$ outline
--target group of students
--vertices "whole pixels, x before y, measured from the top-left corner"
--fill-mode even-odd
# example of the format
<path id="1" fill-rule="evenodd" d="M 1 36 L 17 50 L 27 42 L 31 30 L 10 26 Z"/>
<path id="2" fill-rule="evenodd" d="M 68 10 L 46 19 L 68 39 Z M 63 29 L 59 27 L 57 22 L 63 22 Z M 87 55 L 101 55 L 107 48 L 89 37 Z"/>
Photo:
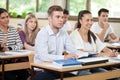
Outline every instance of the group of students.
<path id="1" fill-rule="evenodd" d="M 67 32 L 61 29 L 63 25 L 63 10 L 60 6 L 54 5 L 55 6 L 51 6 L 48 10 L 48 18 L 49 24 L 41 29 L 38 33 L 35 42 L 35 53 L 34 62 L 40 64 L 41 61 L 52 61 L 56 59 L 66 59 L 73 58 L 77 59 L 79 55 L 80 56 L 85 56 L 92 52 L 95 53 L 95 56 L 103 56 L 114 57 L 118 56 L 118 52 L 110 50 L 110 49 L 106 47 L 96 34 L 93 33 L 90 29 L 92 25 L 93 19 L 91 12 L 87 10 L 83 10 L 79 12 L 77 24 L 77 28 L 78 29 L 74 30 L 69 36 Z M 59 73 L 55 72 L 47 71 L 49 70 L 45 70 L 42 72 L 43 71 L 36 73 L 34 80 L 53 80 L 59 78 Z M 95 68 L 90 70 L 86 70 L 78 71 L 79 72 L 75 75 L 81 75 L 90 74 L 97 72 L 103 72 L 107 71 L 106 69 L 102 68 Z M 65 73 L 64 76 L 64 77 L 73 76 L 75 76 L 74 75 L 69 73 Z M 65 50 L 68 54 L 67 55 L 63 55 L 63 53 Z M 105 24 L 104 28 L 106 26 Z M 84 53 L 85 52 L 87 53 Z"/>
<path id="2" fill-rule="evenodd" d="M 7 12 L 8 11 L 2 8 L 0 8 L 0 52 L 2 52 L 12 50 L 20 50 L 22 49 L 33 50 L 35 49 L 34 44 L 35 46 L 35 39 L 38 32 L 40 30 L 38 26 L 38 21 L 36 17 L 34 16 L 36 15 L 30 14 L 27 16 L 26 16 L 25 20 L 24 29 L 19 31 L 17 31 L 17 29 L 15 27 L 9 26 L 9 19 L 10 21 L 9 13 Z M 22 70 L 10 71 L 6 71 L 5 74 L 5 80 L 27 80 L 27 79 L 29 75 L 29 74 L 28 70 L 24 69 Z M 7 64 L 8 63 L 12 62 L 10 61 L 15 62 L 13 61 L 15 60 L 7 60 Z M 22 60 L 17 60 L 17 61 L 21 61 Z M 15 61 L 16 62 L 16 59 Z"/>
<path id="3" fill-rule="evenodd" d="M 98 32 L 101 34 L 95 33 L 97 34 L 94 33 L 90 30 L 92 25 L 93 19 L 91 12 L 87 10 L 83 10 L 79 12 L 77 24 L 77 29 L 72 32 L 68 32 L 62 29 L 64 24 L 66 23 L 66 19 L 64 23 L 64 19 L 66 18 L 64 15 L 63 10 L 60 6 L 56 5 L 52 5 L 54 6 L 49 7 L 48 12 L 48 20 L 49 24 L 41 29 L 42 30 L 39 29 L 38 24 L 37 18 L 32 14 L 30 14 L 27 16 L 26 17 L 24 25 L 24 29 L 19 31 L 19 32 L 13 27 L 9 26 L 9 15 L 6 9 L 0 8 L 0 37 L 1 51 L 16 50 L 22 49 L 35 50 L 35 53 L 34 62 L 40 64 L 41 61 L 52 61 L 56 59 L 66 59 L 73 58 L 77 59 L 80 56 L 88 56 L 90 52 L 96 53 L 95 54 L 95 56 L 105 56 L 116 57 L 118 54 L 118 52 L 114 51 L 111 50 L 104 45 L 101 40 L 103 39 L 102 36 L 107 35 L 107 33 L 114 39 L 116 39 L 112 41 L 116 41 L 119 40 L 113 33 L 109 28 L 111 28 L 107 22 L 108 12 L 100 12 L 99 19 L 101 19 L 97 24 L 101 26 L 100 27 L 101 32 Z M 45 70 L 43 71 L 44 70 L 36 72 L 36 73 L 34 77 L 34 80 L 53 80 L 59 78 L 59 73 Z M 22 72 L 22 74 L 18 73 L 23 71 L 23 70 L 16 70 L 18 71 L 13 71 L 5 72 L 5 80 L 26 80 L 28 76 L 29 75 L 27 70 L 24 70 L 24 75 Z M 103 72 L 108 70 L 101 68 L 95 68 L 90 70 L 86 70 L 78 71 L 79 72 L 75 75 L 80 75 L 91 74 L 97 72 Z M 65 73 L 64 77 L 72 76 L 76 76 L 73 74 L 69 73 Z M 63 55 L 64 50 L 65 51 L 67 52 L 67 55 Z M 106 18 L 102 21 L 102 17 L 104 17 Z M 71 34 L 69 35 L 68 33 L 69 33 Z"/>

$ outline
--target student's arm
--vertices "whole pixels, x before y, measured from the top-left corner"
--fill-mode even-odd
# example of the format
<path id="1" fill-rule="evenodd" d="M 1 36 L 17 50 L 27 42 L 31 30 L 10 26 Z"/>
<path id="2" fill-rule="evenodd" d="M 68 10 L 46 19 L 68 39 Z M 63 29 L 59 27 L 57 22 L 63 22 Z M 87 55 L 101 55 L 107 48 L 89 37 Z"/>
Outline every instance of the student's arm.
<path id="1" fill-rule="evenodd" d="M 35 50 L 35 47 L 30 45 L 25 42 L 24 43 L 24 48 L 27 50 Z"/>
<path id="2" fill-rule="evenodd" d="M 99 34 L 96 33 L 96 34 L 102 42 L 103 40 L 104 42 L 104 37 L 107 30 L 105 29 L 103 30 L 101 30 L 103 31 Z"/>
<path id="3" fill-rule="evenodd" d="M 118 52 L 117 52 L 114 50 L 110 50 L 109 48 L 105 47 L 101 53 L 97 54 L 97 56 L 101 56 L 110 57 L 114 57 L 118 56 Z"/>
<path id="4" fill-rule="evenodd" d="M 15 42 L 15 44 L 13 45 L 9 45 L 9 50 L 11 48 L 13 50 L 18 50 L 23 49 L 23 45 L 19 35 L 15 28 L 14 28 L 10 30 L 13 30 L 13 34 L 14 32 L 13 36 L 15 36 L 11 38 L 14 38 Z"/>
<path id="5" fill-rule="evenodd" d="M 110 36 L 111 38 L 109 42 L 119 42 L 120 40 L 119 36 L 118 38 L 114 33 L 111 33 Z"/>
<path id="6" fill-rule="evenodd" d="M 108 22 L 104 22 L 104 26 L 103 24 L 102 29 L 103 29 L 100 34 L 97 34 L 97 36 L 101 39 L 99 40 L 104 41 L 104 37 L 109 27 L 109 23 Z"/>

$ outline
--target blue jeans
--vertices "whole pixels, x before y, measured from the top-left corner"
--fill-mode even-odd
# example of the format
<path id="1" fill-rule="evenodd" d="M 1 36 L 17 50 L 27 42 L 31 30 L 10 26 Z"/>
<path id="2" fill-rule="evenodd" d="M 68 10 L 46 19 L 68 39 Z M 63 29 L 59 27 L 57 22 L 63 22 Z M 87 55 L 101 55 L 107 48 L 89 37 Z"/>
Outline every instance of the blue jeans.
<path id="1" fill-rule="evenodd" d="M 95 68 L 88 70 L 84 70 L 78 71 L 77 75 L 82 76 L 82 75 L 86 75 L 99 72 L 106 72 L 108 70 L 101 68 Z"/>
<path id="2" fill-rule="evenodd" d="M 34 75 L 34 80 L 54 80 L 60 78 L 60 73 L 51 71 L 45 71 L 43 72 L 36 72 L 35 77 Z M 70 73 L 64 73 L 64 77 L 67 77 L 76 76 Z"/>

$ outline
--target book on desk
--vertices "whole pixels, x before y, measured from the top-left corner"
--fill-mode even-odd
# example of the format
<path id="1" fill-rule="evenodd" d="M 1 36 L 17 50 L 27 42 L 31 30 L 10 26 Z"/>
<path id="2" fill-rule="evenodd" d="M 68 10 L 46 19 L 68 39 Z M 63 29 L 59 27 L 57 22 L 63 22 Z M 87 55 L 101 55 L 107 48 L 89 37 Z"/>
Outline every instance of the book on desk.
<path id="1" fill-rule="evenodd" d="M 109 61 L 109 58 L 107 57 L 90 57 L 86 58 L 82 58 L 77 60 L 83 63 L 82 65 L 90 65 L 95 64 L 104 63 Z"/>
<path id="2" fill-rule="evenodd" d="M 90 57 L 86 58 L 82 58 L 78 59 L 71 58 L 67 60 L 61 59 L 55 60 L 53 61 L 54 67 L 58 68 L 56 67 L 60 68 L 64 68 L 71 67 L 79 66 L 90 65 L 95 64 L 104 63 L 109 61 L 109 59 L 105 57 Z"/>
<path id="3" fill-rule="evenodd" d="M 54 60 L 53 63 L 57 65 L 62 67 L 75 65 L 82 65 L 83 63 L 79 61 L 75 60 L 77 59 L 71 58 L 66 60 L 64 59 Z"/>

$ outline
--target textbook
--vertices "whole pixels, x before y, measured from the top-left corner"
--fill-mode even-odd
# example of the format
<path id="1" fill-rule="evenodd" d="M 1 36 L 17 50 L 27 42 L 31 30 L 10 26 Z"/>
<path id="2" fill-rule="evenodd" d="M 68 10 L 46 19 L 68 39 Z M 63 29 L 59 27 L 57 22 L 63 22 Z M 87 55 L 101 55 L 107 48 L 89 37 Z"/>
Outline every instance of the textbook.
<path id="1" fill-rule="evenodd" d="M 75 60 L 77 59 L 71 58 L 66 60 L 64 59 L 54 60 L 53 63 L 58 66 L 62 68 L 63 67 L 69 66 L 68 67 L 70 66 L 79 65 L 79 66 L 82 65 L 82 62 Z"/>

